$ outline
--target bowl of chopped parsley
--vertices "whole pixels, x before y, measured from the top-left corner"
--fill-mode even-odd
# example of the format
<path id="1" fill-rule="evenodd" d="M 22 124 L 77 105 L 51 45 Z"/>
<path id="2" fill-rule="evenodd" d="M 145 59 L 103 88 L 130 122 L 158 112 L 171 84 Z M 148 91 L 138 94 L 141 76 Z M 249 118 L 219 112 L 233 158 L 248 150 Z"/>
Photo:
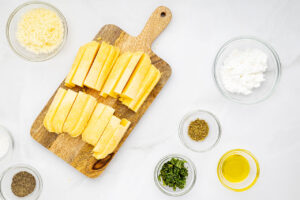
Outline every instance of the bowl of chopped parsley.
<path id="1" fill-rule="evenodd" d="M 154 173 L 154 177 L 155 183 L 160 190 L 164 193 L 171 196 L 180 196 L 185 194 L 190 191 L 193 187 L 195 183 L 196 179 L 196 169 L 192 161 L 188 158 L 182 155 L 173 154 L 166 156 L 161 159 L 156 166 Z"/>

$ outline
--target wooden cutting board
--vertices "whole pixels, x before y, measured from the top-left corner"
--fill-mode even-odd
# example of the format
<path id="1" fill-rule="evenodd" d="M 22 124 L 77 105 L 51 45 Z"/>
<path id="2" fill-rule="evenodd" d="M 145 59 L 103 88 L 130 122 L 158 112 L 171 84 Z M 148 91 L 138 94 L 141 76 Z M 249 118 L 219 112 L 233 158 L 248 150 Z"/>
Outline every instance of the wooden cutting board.
<path id="1" fill-rule="evenodd" d="M 119 101 L 110 97 L 104 98 L 99 95 L 99 92 L 92 89 L 76 87 L 71 89 L 78 91 L 83 91 L 94 96 L 98 101 L 115 108 L 115 115 L 120 118 L 126 118 L 132 122 L 130 127 L 113 153 L 101 160 L 96 160 L 92 155 L 92 146 L 82 141 L 81 137 L 73 138 L 66 134 L 59 134 L 48 132 L 43 125 L 43 121 L 49 107 L 53 99 L 54 95 L 52 97 L 38 116 L 34 122 L 31 129 L 31 136 L 38 142 L 52 152 L 64 160 L 82 173 L 91 178 L 97 177 L 102 173 L 123 143 L 134 128 L 140 119 L 166 83 L 171 74 L 171 69 L 169 65 L 155 54 L 151 49 L 151 44 L 168 25 L 172 17 L 171 11 L 166 7 L 160 6 L 153 12 L 140 35 L 136 37 L 131 36 L 115 25 L 105 25 L 95 37 L 96 42 L 100 37 L 104 40 L 121 48 L 121 52 L 128 51 L 145 51 L 150 57 L 153 65 L 155 65 L 160 71 L 162 76 L 160 80 L 138 112 L 136 113 L 130 110 Z M 66 88 L 63 81 L 59 87 Z"/>

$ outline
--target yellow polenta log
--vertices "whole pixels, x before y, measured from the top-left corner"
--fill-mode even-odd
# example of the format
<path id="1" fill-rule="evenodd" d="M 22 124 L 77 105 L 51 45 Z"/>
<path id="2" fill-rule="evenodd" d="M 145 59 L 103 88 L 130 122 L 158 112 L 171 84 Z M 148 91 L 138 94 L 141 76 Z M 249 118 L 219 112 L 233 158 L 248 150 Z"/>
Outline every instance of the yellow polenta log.
<path id="1" fill-rule="evenodd" d="M 62 88 L 59 88 L 56 93 L 48 110 L 44 119 L 43 123 L 45 127 L 49 132 L 53 132 L 54 130 L 52 126 L 52 121 L 58 108 L 67 92 L 68 91 Z"/>
<path id="2" fill-rule="evenodd" d="M 132 110 L 136 112 L 138 111 L 138 110 L 144 102 L 148 96 L 154 88 L 160 79 L 161 75 L 158 69 L 156 72 L 156 76 L 154 80 L 150 85 L 145 91 L 141 97 L 136 104 L 136 105 L 133 106 Z"/>
<path id="3" fill-rule="evenodd" d="M 72 137 L 76 137 L 82 134 L 82 133 L 87 125 L 88 122 L 96 106 L 97 102 L 96 98 L 93 97 L 89 95 L 88 101 L 87 102 L 85 106 L 83 111 L 82 112 L 78 122 L 77 123 L 74 129 L 70 132 L 69 133 Z"/>
<path id="4" fill-rule="evenodd" d="M 102 42 L 99 50 L 95 59 L 87 76 L 84 82 L 84 85 L 90 88 L 95 89 L 96 83 L 101 71 L 102 67 L 103 67 L 108 56 L 112 47 L 112 46 L 105 42 Z"/>
<path id="5" fill-rule="evenodd" d="M 85 46 L 81 46 L 78 51 L 74 61 L 72 65 L 71 69 L 68 74 L 65 80 L 65 85 L 69 87 L 73 87 L 75 86 L 72 82 L 72 81 L 77 70 L 81 60 L 83 56 L 86 49 L 87 45 L 83 45 Z"/>
<path id="6" fill-rule="evenodd" d="M 85 129 L 82 134 L 82 140 L 90 144 L 94 145 L 95 141 L 100 133 L 99 133 L 97 125 L 102 125 L 100 118 L 105 108 L 105 105 L 101 103 L 98 103 L 87 125 Z"/>
<path id="7" fill-rule="evenodd" d="M 114 133 L 121 121 L 120 119 L 114 116 L 112 116 L 110 120 L 101 137 L 96 145 L 93 150 L 95 152 L 102 153 L 102 152 L 105 148 L 105 147 L 109 141 L 112 137 Z"/>
<path id="8" fill-rule="evenodd" d="M 102 135 L 105 128 L 109 122 L 115 110 L 109 106 L 107 106 L 101 103 L 99 103 L 96 107 L 96 108 L 91 117 L 86 128 L 85 129 L 82 134 L 82 140 L 94 146 L 96 145 Z"/>
<path id="9" fill-rule="evenodd" d="M 77 126 L 79 122 L 90 99 L 90 98 L 94 98 L 89 95 L 82 92 L 79 92 L 75 101 L 65 122 L 63 128 L 63 132 L 68 133 L 71 135 L 75 135 L 73 132 Z"/>
<path id="10" fill-rule="evenodd" d="M 132 53 L 128 52 L 127 52 L 123 54 L 117 59 L 117 60 L 106 82 L 100 94 L 101 96 L 106 97 L 109 95 L 115 98 L 117 98 L 117 95 L 114 94 L 113 91 L 116 86 L 116 85 L 123 73 L 129 62 L 131 57 L 132 57 Z"/>
<path id="11" fill-rule="evenodd" d="M 122 119 L 119 126 L 118 127 L 114 133 L 112 137 L 106 146 L 103 152 L 101 153 L 99 153 L 95 152 L 94 155 L 97 159 L 102 159 L 104 158 L 115 150 L 115 148 L 116 148 L 123 137 L 127 130 L 130 125 L 131 122 L 126 119 Z"/>
<path id="12" fill-rule="evenodd" d="M 73 91 L 69 89 L 63 99 L 53 119 L 52 124 L 53 129 L 54 127 L 54 132 L 59 133 L 57 134 L 62 133 L 63 126 L 66 119 L 68 115 L 75 100 L 78 93 Z"/>
<path id="13" fill-rule="evenodd" d="M 83 84 L 86 77 L 88 73 L 96 55 L 98 51 L 100 45 L 98 42 L 94 41 L 90 42 L 89 42 L 87 46 L 83 56 L 81 60 L 77 70 L 72 81 L 72 83 L 81 87 L 83 87 Z"/>
<path id="14" fill-rule="evenodd" d="M 96 88 L 97 91 L 101 91 L 101 90 L 109 75 L 109 74 L 111 71 L 114 63 L 119 56 L 120 52 L 120 49 L 117 47 L 112 47 L 111 51 L 103 67 L 99 76 L 98 77 L 95 88 Z"/>
<path id="15" fill-rule="evenodd" d="M 133 99 L 127 98 L 123 98 L 121 99 L 122 103 L 132 109 L 137 103 L 138 101 L 146 90 L 151 84 L 153 82 L 157 75 L 157 70 L 155 66 L 151 65 L 150 69 L 147 74 L 144 80 L 141 84 L 137 94 L 135 98 Z"/>
<path id="16" fill-rule="evenodd" d="M 114 92 L 116 95 L 120 95 L 121 94 L 129 79 L 134 70 L 140 59 L 143 54 L 143 52 L 134 52 L 132 56 L 120 79 L 117 84 L 114 90 Z"/>
<path id="17" fill-rule="evenodd" d="M 147 54 L 143 54 L 138 64 L 128 82 L 121 95 L 123 98 L 135 99 L 140 88 L 142 83 L 144 82 L 146 75 L 151 67 L 151 62 L 150 58 Z"/>

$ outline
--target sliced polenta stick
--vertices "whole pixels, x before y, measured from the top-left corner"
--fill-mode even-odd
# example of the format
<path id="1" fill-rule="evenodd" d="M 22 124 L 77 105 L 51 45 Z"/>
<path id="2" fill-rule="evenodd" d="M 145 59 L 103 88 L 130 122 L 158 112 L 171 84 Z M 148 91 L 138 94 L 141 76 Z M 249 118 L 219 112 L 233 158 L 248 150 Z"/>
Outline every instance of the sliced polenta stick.
<path id="1" fill-rule="evenodd" d="M 97 144 L 94 148 L 93 151 L 98 153 L 102 153 L 104 150 L 107 144 L 112 137 L 114 133 L 121 121 L 120 119 L 114 116 L 112 116 L 102 135 Z"/>
<path id="2" fill-rule="evenodd" d="M 76 85 L 72 83 L 72 81 L 77 70 L 83 56 L 86 49 L 87 45 L 83 45 L 85 46 L 81 46 L 78 51 L 74 61 L 72 65 L 71 69 L 68 74 L 65 80 L 65 85 L 68 87 L 73 87 Z"/>
<path id="3" fill-rule="evenodd" d="M 98 103 L 85 129 L 82 134 L 82 140 L 94 146 L 96 145 L 102 135 L 105 128 L 109 122 L 115 110 L 109 106 L 107 106 L 101 103 Z"/>
<path id="4" fill-rule="evenodd" d="M 112 46 L 105 42 L 102 42 L 99 50 L 94 61 L 86 78 L 84 82 L 84 85 L 90 88 L 95 89 L 95 86 L 100 73 L 102 68 L 106 61 L 112 47 Z"/>
<path id="5" fill-rule="evenodd" d="M 101 153 L 94 152 L 94 157 L 97 159 L 102 159 L 106 157 L 108 155 L 113 152 L 118 145 L 129 127 L 131 123 L 131 122 L 126 119 L 122 119 L 118 127 L 114 133 L 112 137 L 106 146 L 103 152 Z"/>
<path id="6" fill-rule="evenodd" d="M 161 75 L 159 70 L 156 69 L 156 76 L 152 83 L 150 85 L 144 92 L 137 102 L 132 108 L 133 111 L 137 112 L 138 110 L 144 102 L 154 88 L 160 79 Z"/>
<path id="7" fill-rule="evenodd" d="M 54 130 L 52 126 L 52 121 L 58 108 L 67 92 L 68 91 L 62 88 L 59 88 L 56 93 L 48 110 L 44 119 L 43 123 L 45 127 L 49 132 L 53 132 Z"/>
<path id="8" fill-rule="evenodd" d="M 121 97 L 125 98 L 134 99 L 136 96 L 138 92 L 141 85 L 145 80 L 146 75 L 151 67 L 151 61 L 148 55 L 147 54 L 143 54 L 143 55 L 137 66 L 134 71 L 128 82 L 121 95 Z"/>
<path id="9" fill-rule="evenodd" d="M 143 54 L 143 52 L 134 52 L 132 56 L 120 79 L 119 80 L 113 92 L 117 95 L 120 95 L 125 87 L 136 66 L 141 58 Z"/>
<path id="10" fill-rule="evenodd" d="M 77 97 L 66 120 L 63 127 L 63 132 L 68 133 L 70 133 L 75 127 L 86 105 L 89 98 L 90 97 L 86 94 L 82 92 L 79 92 Z"/>
<path id="11" fill-rule="evenodd" d="M 98 135 L 100 135 L 97 125 L 101 125 L 103 124 L 99 122 L 101 121 L 99 120 L 106 106 L 104 104 L 100 103 L 98 103 L 87 125 L 82 134 L 82 140 L 88 143 L 93 145 L 97 139 Z"/>
<path id="12" fill-rule="evenodd" d="M 63 128 L 63 132 L 68 133 L 73 137 L 76 137 L 80 135 L 84 129 L 95 107 L 97 102 L 95 98 L 90 95 L 86 94 L 82 92 L 79 92 L 75 101 L 67 118 L 64 124 Z"/>
<path id="13" fill-rule="evenodd" d="M 98 42 L 94 41 L 90 42 L 89 42 L 84 53 L 79 65 L 73 79 L 72 78 L 72 83 L 81 87 L 83 87 L 83 84 L 86 77 L 88 73 L 96 55 L 98 51 L 100 45 Z"/>
<path id="14" fill-rule="evenodd" d="M 75 100 L 78 93 L 73 91 L 69 89 L 63 99 L 53 119 L 52 124 L 53 129 L 54 127 L 54 132 L 58 133 L 56 134 L 62 133 L 63 125 L 68 115 Z"/>
<path id="15" fill-rule="evenodd" d="M 82 113 L 78 122 L 73 130 L 69 133 L 72 137 L 76 137 L 82 134 L 82 133 L 87 125 L 88 122 L 96 106 L 97 102 L 96 98 L 93 97 L 89 95 L 89 99 Z"/>
<path id="16" fill-rule="evenodd" d="M 118 47 L 113 47 L 113 45 L 110 53 L 105 62 L 97 79 L 97 81 L 95 87 L 95 88 L 97 91 L 101 91 L 106 80 L 107 80 L 108 76 L 112 69 L 114 63 L 119 56 L 120 50 Z"/>
<path id="17" fill-rule="evenodd" d="M 130 108 L 133 108 L 141 97 L 146 90 L 151 84 L 154 80 L 157 75 L 157 70 L 155 66 L 151 65 L 150 69 L 147 74 L 143 82 L 141 83 L 135 98 L 133 99 L 127 98 L 123 98 L 121 99 L 122 103 Z"/>
<path id="18" fill-rule="evenodd" d="M 132 53 L 128 52 L 122 54 L 117 60 L 106 82 L 105 83 L 105 84 L 101 91 L 100 95 L 104 97 L 106 97 L 109 95 L 115 98 L 117 98 L 117 94 L 116 96 L 114 92 L 113 94 L 114 87 L 115 88 L 117 83 L 121 77 L 130 60 L 131 56 L 132 58 Z"/>

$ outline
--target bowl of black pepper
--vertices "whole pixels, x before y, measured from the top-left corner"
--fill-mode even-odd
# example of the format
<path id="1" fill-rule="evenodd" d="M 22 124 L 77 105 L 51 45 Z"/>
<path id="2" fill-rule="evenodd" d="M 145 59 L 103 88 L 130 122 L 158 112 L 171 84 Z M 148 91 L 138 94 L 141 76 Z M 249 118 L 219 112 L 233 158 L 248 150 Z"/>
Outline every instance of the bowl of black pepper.
<path id="1" fill-rule="evenodd" d="M 164 193 L 170 196 L 181 196 L 189 192 L 193 187 L 196 181 L 196 170 L 195 166 L 191 160 L 185 156 L 176 154 L 172 154 L 164 157 L 159 161 L 155 168 L 154 173 L 154 179 L 155 183 L 160 190 Z"/>
<path id="2" fill-rule="evenodd" d="M 221 126 L 216 116 L 211 113 L 207 111 L 201 110 L 196 110 L 185 115 L 181 121 L 179 127 L 179 137 L 182 143 L 189 149 L 196 152 L 204 152 L 209 150 L 213 148 L 218 142 L 220 138 L 221 134 Z"/>
<path id="3" fill-rule="evenodd" d="M 42 189 L 42 180 L 40 175 L 36 169 L 28 165 L 22 164 L 18 164 L 11 167 L 4 171 L 1 177 L 0 182 L 0 192 L 2 196 L 5 200 L 20 200 L 18 199 L 27 200 L 34 200 L 38 199 L 41 193 Z"/>

